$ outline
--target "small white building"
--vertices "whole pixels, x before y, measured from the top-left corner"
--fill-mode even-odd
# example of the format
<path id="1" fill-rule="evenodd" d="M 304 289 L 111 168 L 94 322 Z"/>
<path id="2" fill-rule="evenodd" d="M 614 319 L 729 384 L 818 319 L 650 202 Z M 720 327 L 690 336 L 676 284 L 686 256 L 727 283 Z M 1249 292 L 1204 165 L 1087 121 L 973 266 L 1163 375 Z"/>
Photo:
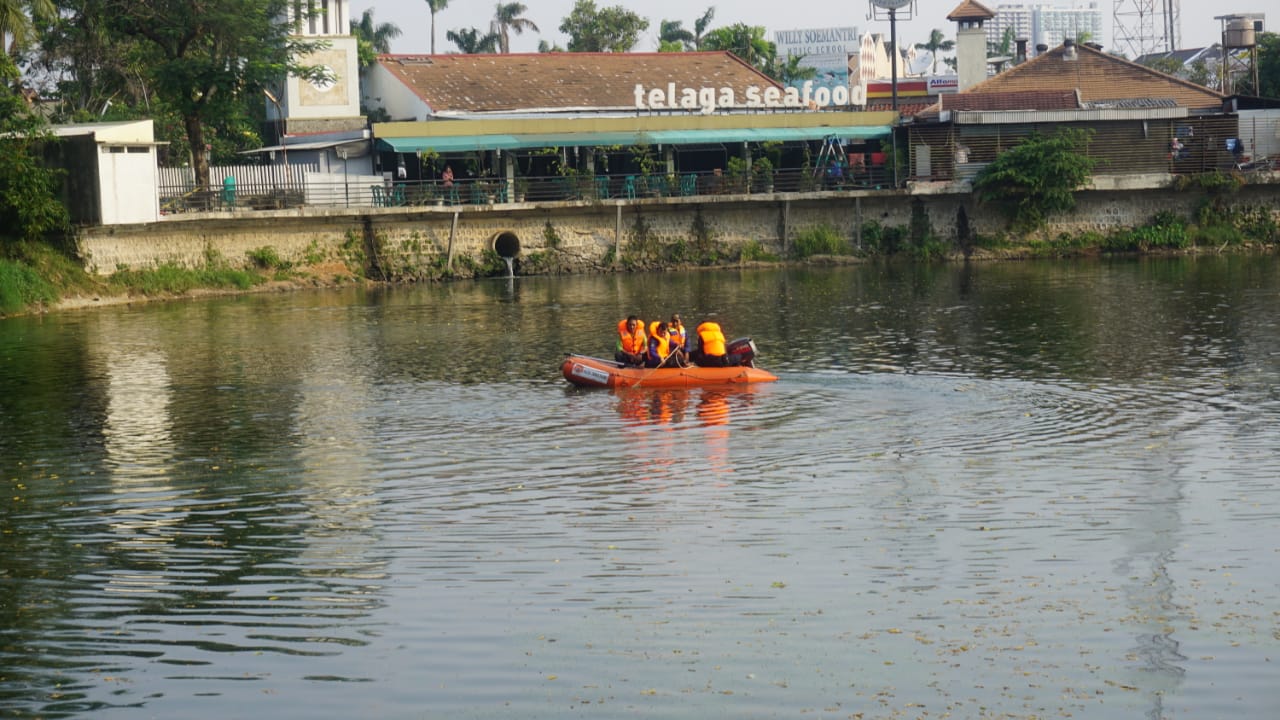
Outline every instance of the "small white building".
<path id="1" fill-rule="evenodd" d="M 58 140 L 48 153 L 52 165 L 66 171 L 63 181 L 63 198 L 74 223 L 81 225 L 107 225 L 154 222 L 159 220 L 158 159 L 152 119 L 53 126 L 50 131 Z"/>

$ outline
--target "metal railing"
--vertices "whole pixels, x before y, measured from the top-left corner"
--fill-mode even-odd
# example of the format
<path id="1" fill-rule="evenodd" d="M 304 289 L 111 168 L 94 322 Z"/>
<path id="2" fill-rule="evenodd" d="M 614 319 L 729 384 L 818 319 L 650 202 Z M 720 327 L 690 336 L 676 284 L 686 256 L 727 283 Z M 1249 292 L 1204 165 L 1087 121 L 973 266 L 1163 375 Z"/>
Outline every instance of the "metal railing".
<path id="1" fill-rule="evenodd" d="M 1155 121 L 1136 121 L 1072 125 L 1092 131 L 1083 153 L 1095 160 L 1094 175 L 1170 174 L 1194 174 L 1218 171 L 1248 170 L 1272 165 L 1271 158 L 1280 153 L 1280 122 L 1273 118 L 1239 118 L 1228 116 L 1208 116 Z M 911 128 L 907 134 L 910 151 L 909 179 L 920 181 L 948 181 L 972 179 L 982 167 L 991 162 L 1001 153 L 1017 145 L 1031 133 L 1052 134 L 1058 125 L 1021 124 L 981 126 L 940 125 Z"/>
<path id="2" fill-rule="evenodd" d="M 446 183 L 439 180 L 407 181 L 388 181 L 378 176 L 308 176 L 302 186 L 286 187 L 274 180 L 234 182 L 194 188 L 188 183 L 160 186 L 162 212 L 166 214 L 202 212 L 282 209 L 305 206 L 326 207 L 391 207 L 491 205 L 526 202 L 581 202 L 731 195 L 757 195 L 784 192 L 810 192 L 882 188 L 891 186 L 891 175 L 882 163 L 854 166 L 846 164 L 817 168 L 787 169 L 741 176 L 714 172 L 688 172 L 669 174 L 578 175 L 517 178 L 513 183 L 497 178 L 465 178 Z"/>

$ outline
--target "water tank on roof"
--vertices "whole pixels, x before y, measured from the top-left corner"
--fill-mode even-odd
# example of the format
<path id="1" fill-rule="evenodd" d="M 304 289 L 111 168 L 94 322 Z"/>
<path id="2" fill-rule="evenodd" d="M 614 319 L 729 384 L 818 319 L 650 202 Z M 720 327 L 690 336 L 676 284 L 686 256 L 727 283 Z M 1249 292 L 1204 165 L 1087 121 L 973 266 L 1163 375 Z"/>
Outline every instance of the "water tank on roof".
<path id="1" fill-rule="evenodd" d="M 1229 21 L 1224 36 L 1224 46 L 1237 48 L 1252 47 L 1256 44 L 1254 25 L 1249 19 L 1239 18 Z"/>

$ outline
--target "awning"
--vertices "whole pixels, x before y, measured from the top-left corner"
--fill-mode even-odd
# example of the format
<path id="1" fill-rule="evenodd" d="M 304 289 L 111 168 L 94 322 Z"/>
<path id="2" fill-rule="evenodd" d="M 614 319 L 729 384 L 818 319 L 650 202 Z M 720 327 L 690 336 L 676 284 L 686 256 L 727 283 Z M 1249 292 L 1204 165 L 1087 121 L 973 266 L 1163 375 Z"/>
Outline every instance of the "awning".
<path id="1" fill-rule="evenodd" d="M 607 132 L 513 135 L 471 135 L 428 137 L 394 137 L 377 139 L 378 150 L 405 153 L 424 151 L 444 153 L 480 150 L 510 150 L 524 148 L 652 145 L 681 145 L 719 143 L 816 140 L 832 136 L 847 140 L 854 140 L 889 137 L 892 127 L 885 126 L 823 126 L 792 128 L 736 128 L 657 130 L 645 132 Z"/>
<path id="2" fill-rule="evenodd" d="M 354 138 L 352 139 L 316 141 L 286 144 L 261 147 L 249 150 L 239 151 L 238 154 L 252 154 L 270 152 L 316 150 L 333 148 L 344 145 L 369 142 L 363 138 Z"/>

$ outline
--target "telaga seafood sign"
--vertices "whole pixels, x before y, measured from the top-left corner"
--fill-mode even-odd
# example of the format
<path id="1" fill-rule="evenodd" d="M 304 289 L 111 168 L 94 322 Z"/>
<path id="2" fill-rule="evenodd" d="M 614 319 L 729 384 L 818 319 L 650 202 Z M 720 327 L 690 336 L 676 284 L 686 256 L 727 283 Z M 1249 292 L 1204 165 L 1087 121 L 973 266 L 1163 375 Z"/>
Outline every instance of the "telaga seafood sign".
<path id="1" fill-rule="evenodd" d="M 785 88 L 748 86 L 741 103 L 733 87 L 709 88 L 678 88 L 674 82 L 662 87 L 646 88 L 642 83 L 634 86 L 635 109 L 699 111 L 707 115 L 718 109 L 744 108 L 749 109 L 813 109 L 866 104 L 859 87 L 852 92 L 842 85 L 834 88 L 815 87 L 813 81 L 806 81 L 802 88 L 789 87 Z"/>

